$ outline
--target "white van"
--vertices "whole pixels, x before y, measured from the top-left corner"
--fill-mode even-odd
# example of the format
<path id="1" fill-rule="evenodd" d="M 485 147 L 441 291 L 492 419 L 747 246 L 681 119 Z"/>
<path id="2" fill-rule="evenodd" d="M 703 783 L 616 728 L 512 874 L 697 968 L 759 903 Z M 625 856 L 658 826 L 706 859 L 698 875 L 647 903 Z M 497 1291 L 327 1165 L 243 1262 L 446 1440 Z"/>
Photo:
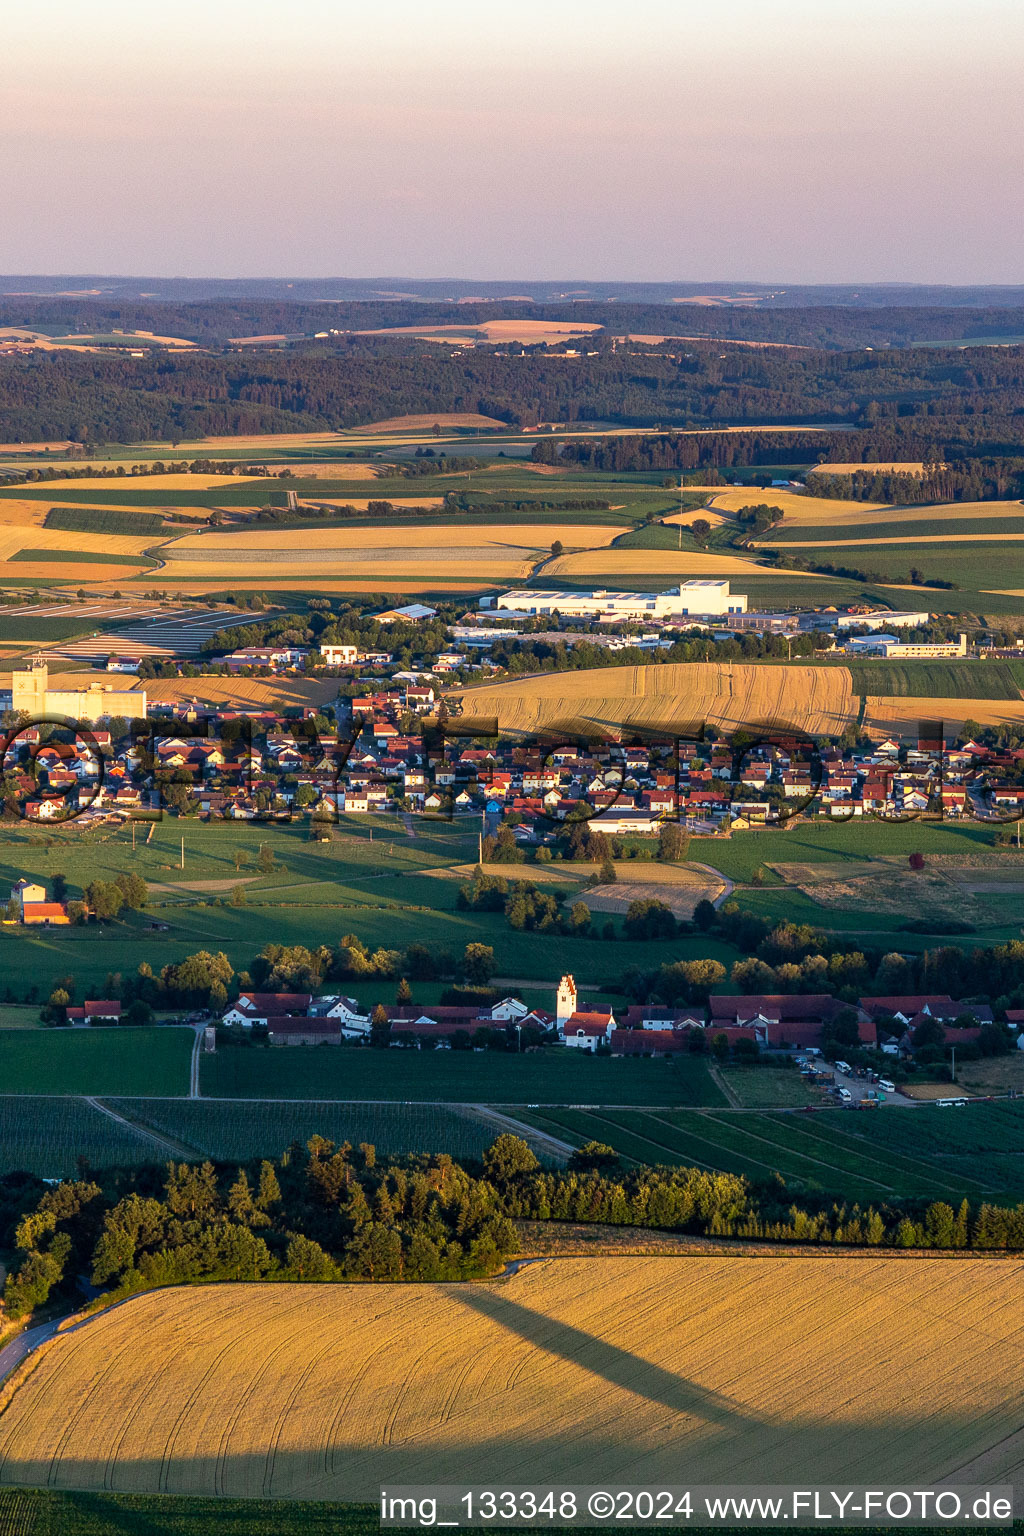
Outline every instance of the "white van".
<path id="1" fill-rule="evenodd" d="M 849 1075 L 852 1073 L 852 1069 L 850 1065 L 844 1061 L 838 1060 L 834 1062 L 835 1070 L 845 1075 Z"/>
<path id="2" fill-rule="evenodd" d="M 888 1093 L 895 1093 L 896 1089 L 895 1085 L 891 1080 L 880 1078 L 878 1082 L 878 1087 L 882 1090 Z"/>
<path id="3" fill-rule="evenodd" d="M 853 1095 L 849 1089 L 842 1086 L 838 1091 L 838 1095 L 841 1101 L 844 1103 L 852 1102 Z"/>

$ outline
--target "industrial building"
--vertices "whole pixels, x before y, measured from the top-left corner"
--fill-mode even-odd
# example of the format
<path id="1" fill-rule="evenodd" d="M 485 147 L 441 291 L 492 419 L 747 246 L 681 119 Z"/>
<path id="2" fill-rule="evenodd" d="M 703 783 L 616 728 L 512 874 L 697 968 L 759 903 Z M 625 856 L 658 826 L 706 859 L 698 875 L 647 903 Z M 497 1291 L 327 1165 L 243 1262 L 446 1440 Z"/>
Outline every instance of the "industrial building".
<path id="1" fill-rule="evenodd" d="M 715 618 L 747 612 L 746 595 L 730 593 L 730 581 L 717 579 L 693 579 L 663 593 L 613 592 L 603 589 L 584 592 L 562 590 L 516 589 L 498 596 L 496 608 L 517 617 L 535 617 L 557 613 L 566 618 L 583 618 L 607 621 L 658 620 L 666 622 Z"/>

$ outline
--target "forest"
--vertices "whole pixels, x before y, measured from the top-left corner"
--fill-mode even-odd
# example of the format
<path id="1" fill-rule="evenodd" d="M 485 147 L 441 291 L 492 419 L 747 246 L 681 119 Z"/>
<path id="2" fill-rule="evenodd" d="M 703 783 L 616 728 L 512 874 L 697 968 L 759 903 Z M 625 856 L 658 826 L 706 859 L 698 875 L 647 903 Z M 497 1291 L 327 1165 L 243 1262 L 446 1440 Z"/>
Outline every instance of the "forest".
<path id="1" fill-rule="evenodd" d="M 526 1141 L 507 1133 L 497 1137 L 479 1163 L 465 1167 L 446 1154 L 416 1154 L 380 1165 L 373 1144 L 337 1144 L 315 1135 L 304 1147 L 296 1142 L 278 1159 L 237 1166 L 209 1163 L 107 1170 L 49 1187 L 28 1174 L 11 1174 L 0 1180 L 0 1249 L 14 1254 L 4 1288 L 1 1321 L 17 1321 L 49 1303 L 77 1304 L 83 1274 L 107 1302 L 158 1286 L 224 1281 L 304 1282 L 457 1280 L 491 1275 L 523 1244 L 515 1220 L 596 1222 L 709 1236 L 876 1247 L 994 1250 L 1024 1248 L 1024 1208 L 901 1200 L 863 1208 L 804 1193 L 795 1201 L 778 1177 L 756 1186 L 741 1176 L 692 1167 L 623 1167 L 611 1148 L 592 1141 L 573 1153 L 567 1169 L 543 1168 Z"/>
<path id="2" fill-rule="evenodd" d="M 825 457 L 940 461 L 985 448 L 992 454 L 1019 452 L 1024 444 L 1024 351 L 1018 348 L 842 350 L 739 347 L 688 339 L 652 347 L 618 343 L 608 331 L 588 338 L 586 355 L 571 356 L 571 342 L 552 349 L 508 343 L 464 350 L 406 337 L 374 337 L 349 332 L 281 348 L 151 353 L 141 359 L 108 352 L 46 351 L 0 359 L 0 437 L 9 442 L 67 439 L 91 445 L 160 439 L 174 445 L 203 436 L 345 429 L 402 414 L 478 412 L 522 429 L 548 422 L 691 428 L 778 422 L 834 425 L 843 431 L 755 437 L 731 447 L 669 439 L 667 449 L 610 442 L 575 445 L 562 458 L 599 469 L 690 469 L 738 463 L 804 463 Z M 669 325 L 661 312 L 648 323 Z M 555 445 L 538 444 L 541 456 Z"/>
<path id="3" fill-rule="evenodd" d="M 446 296 L 426 292 L 445 285 L 423 285 L 424 297 L 411 300 L 336 298 L 338 283 L 297 283 L 279 297 L 257 296 L 258 283 L 234 285 L 234 296 L 187 298 L 180 302 L 158 302 L 124 294 L 106 298 L 18 293 L 0 295 L 0 325 L 42 329 L 57 333 L 145 330 L 215 347 L 228 344 L 231 338 L 258 335 L 312 336 L 319 331 L 352 331 L 413 325 L 476 324 L 505 318 L 573 321 L 601 326 L 617 333 L 723 339 L 826 349 L 898 347 L 924 341 L 957 343 L 972 338 L 1024 335 L 1024 308 L 1018 303 L 972 302 L 957 304 L 941 290 L 914 294 L 914 302 L 897 302 L 902 294 L 883 292 L 863 308 L 849 290 L 822 290 L 762 307 L 713 307 L 671 300 L 646 302 L 626 293 L 610 302 L 602 297 L 524 303 L 498 295 L 476 302 L 463 297 L 456 308 Z M 190 286 L 155 280 L 163 289 Z"/>

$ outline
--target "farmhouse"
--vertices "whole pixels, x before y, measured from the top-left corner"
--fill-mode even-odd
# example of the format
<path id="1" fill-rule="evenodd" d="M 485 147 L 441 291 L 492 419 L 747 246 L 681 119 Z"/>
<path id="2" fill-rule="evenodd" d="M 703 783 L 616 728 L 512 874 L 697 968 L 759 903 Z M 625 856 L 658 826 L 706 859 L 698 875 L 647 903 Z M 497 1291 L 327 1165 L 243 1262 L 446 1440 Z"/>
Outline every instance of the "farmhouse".
<path id="1" fill-rule="evenodd" d="M 311 1001 L 311 994 L 243 992 L 233 1006 L 224 1013 L 222 1021 L 226 1024 L 258 1025 L 267 1026 L 270 1019 L 290 1014 L 307 1014 Z"/>

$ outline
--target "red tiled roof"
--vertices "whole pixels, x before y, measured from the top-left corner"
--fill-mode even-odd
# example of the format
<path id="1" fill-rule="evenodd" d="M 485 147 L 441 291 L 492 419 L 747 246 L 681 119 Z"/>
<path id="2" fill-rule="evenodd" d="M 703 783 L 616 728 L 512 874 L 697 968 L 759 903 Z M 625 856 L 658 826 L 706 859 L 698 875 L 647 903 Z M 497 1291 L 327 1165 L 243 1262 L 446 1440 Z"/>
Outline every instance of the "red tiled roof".
<path id="1" fill-rule="evenodd" d="M 312 995 L 305 993 L 267 993 L 246 991 L 241 993 L 236 1004 L 241 1011 L 269 1015 L 272 1011 L 282 1016 L 288 1009 L 308 1008 Z"/>
<path id="2" fill-rule="evenodd" d="M 842 1006 L 830 994 L 771 994 L 731 995 L 712 995 L 710 1002 L 712 1022 L 752 1018 L 759 1014 L 786 1022 L 802 1020 L 829 1018 Z"/>

